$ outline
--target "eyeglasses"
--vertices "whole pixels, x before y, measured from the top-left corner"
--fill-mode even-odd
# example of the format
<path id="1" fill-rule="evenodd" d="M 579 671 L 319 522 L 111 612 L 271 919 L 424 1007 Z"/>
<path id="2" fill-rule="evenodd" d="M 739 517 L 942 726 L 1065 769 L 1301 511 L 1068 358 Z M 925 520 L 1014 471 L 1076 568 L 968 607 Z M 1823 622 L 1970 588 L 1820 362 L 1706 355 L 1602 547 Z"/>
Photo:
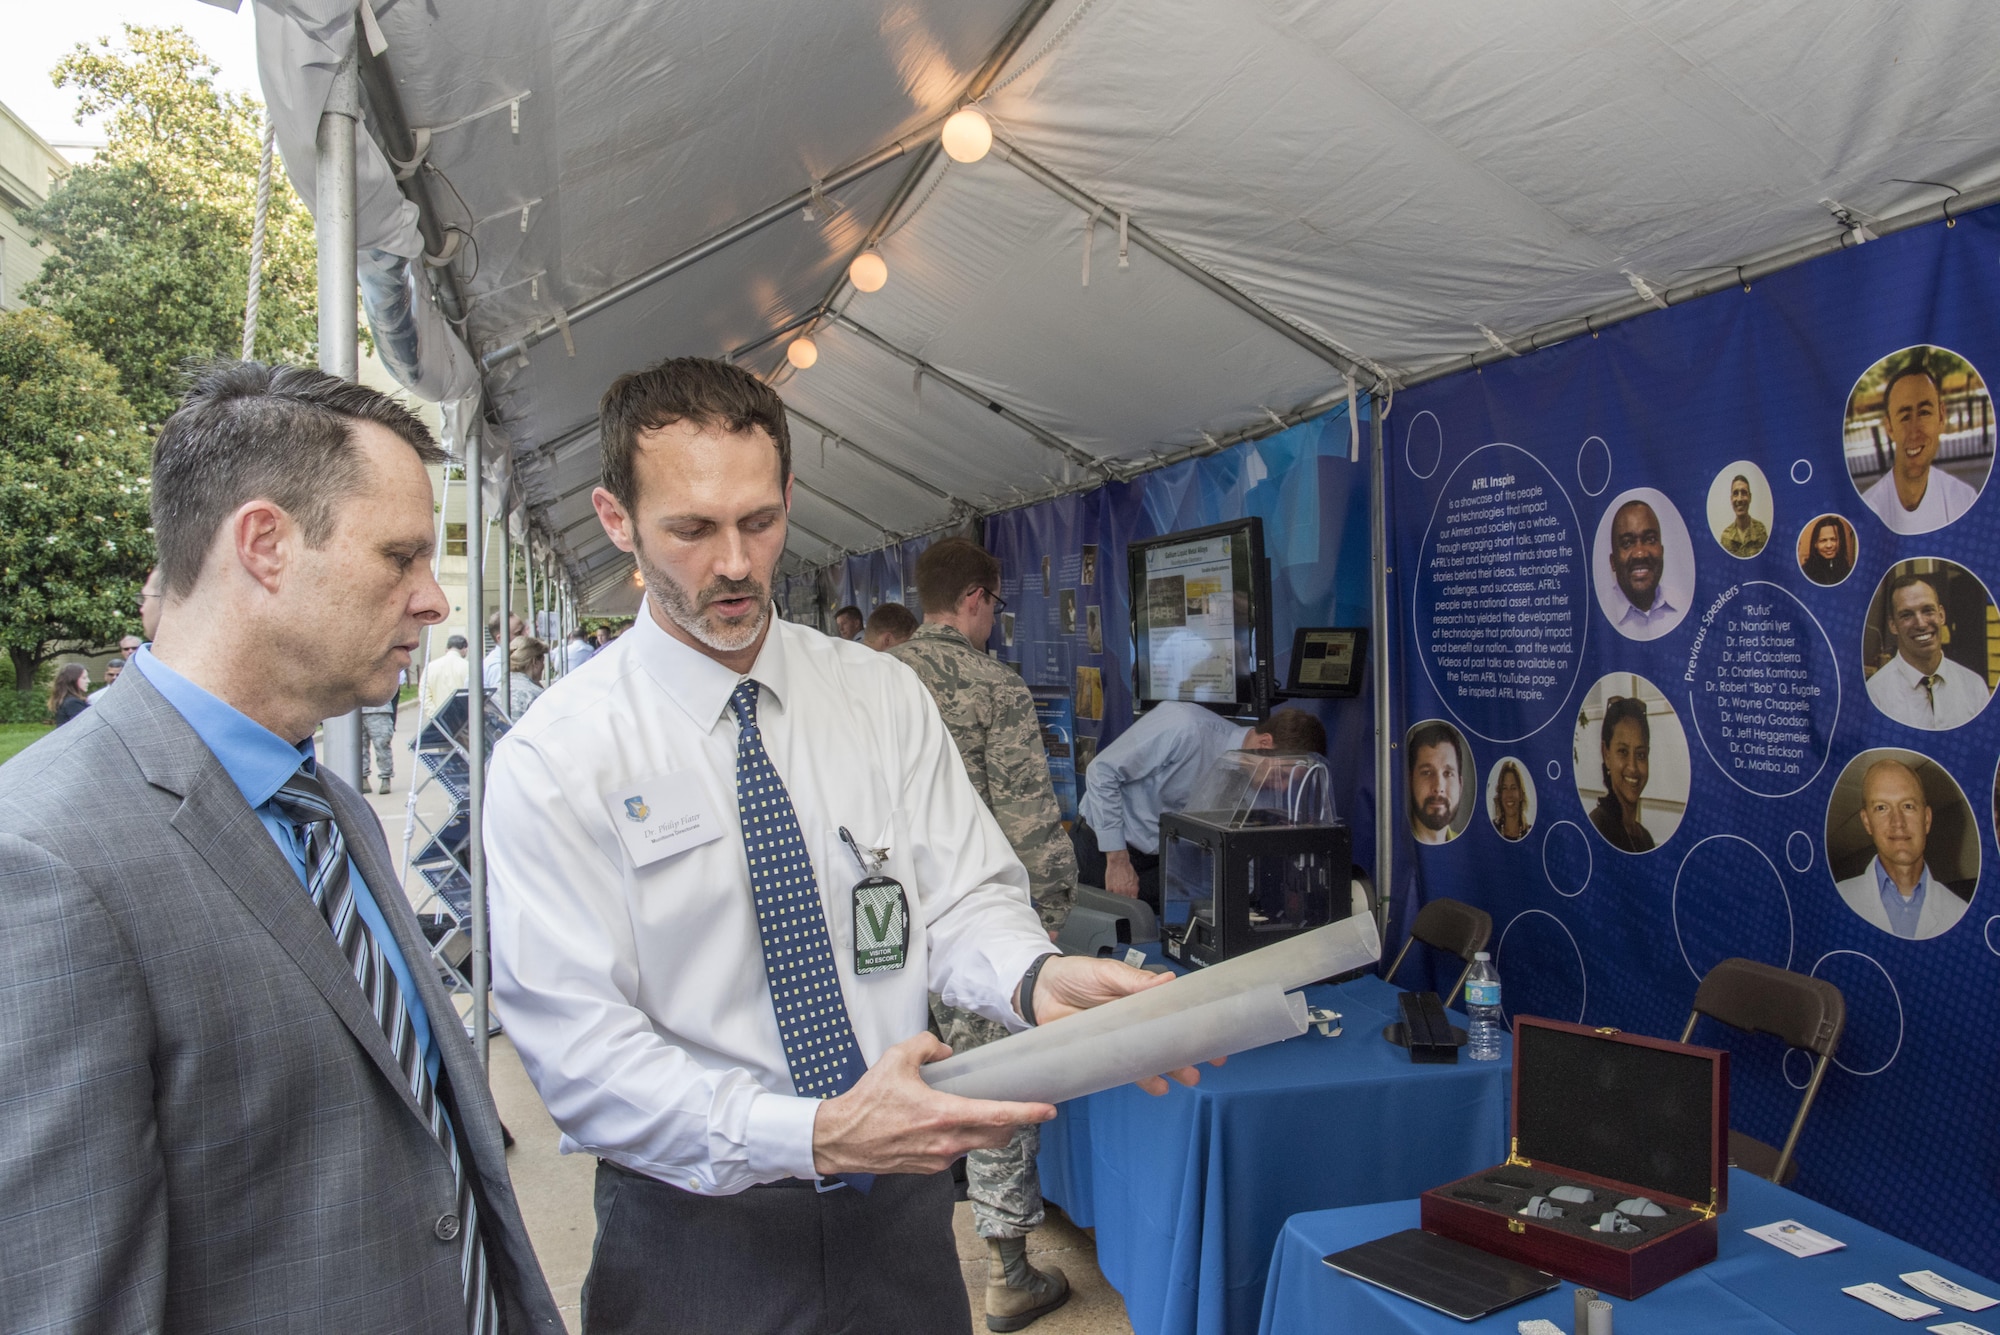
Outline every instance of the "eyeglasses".
<path id="1" fill-rule="evenodd" d="M 1006 601 L 991 589 L 981 589 L 991 601 L 993 609 L 996 614 L 1004 611 L 1008 605 Z"/>

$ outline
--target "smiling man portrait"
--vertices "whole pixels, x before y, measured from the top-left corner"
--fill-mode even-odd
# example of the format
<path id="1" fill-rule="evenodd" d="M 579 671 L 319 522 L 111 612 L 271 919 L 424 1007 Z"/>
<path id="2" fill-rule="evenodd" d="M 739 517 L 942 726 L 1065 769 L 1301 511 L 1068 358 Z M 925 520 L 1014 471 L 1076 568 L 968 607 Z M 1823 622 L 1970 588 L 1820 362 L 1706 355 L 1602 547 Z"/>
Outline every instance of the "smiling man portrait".
<path id="1" fill-rule="evenodd" d="M 1979 716 L 1991 696 L 1984 676 L 1945 655 L 1945 641 L 1950 621 L 1939 593 L 1947 578 L 1946 572 L 1913 573 L 1908 566 L 1888 579 L 1886 612 L 1897 653 L 1867 678 L 1867 693 L 1872 703 L 1888 718 L 1915 728 L 1941 730 L 1959 727 Z"/>

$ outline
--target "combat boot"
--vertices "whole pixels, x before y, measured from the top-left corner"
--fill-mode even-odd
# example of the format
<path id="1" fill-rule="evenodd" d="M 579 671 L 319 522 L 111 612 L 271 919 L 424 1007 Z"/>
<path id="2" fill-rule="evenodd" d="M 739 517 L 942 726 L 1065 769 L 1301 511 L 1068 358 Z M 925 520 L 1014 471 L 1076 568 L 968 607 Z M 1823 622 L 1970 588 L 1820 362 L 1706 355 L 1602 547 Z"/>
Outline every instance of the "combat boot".
<path id="1" fill-rule="evenodd" d="M 991 1332 L 1022 1331 L 1042 1316 L 1064 1305 L 1071 1293 L 1068 1280 L 1059 1268 L 1038 1269 L 1027 1262 L 1025 1238 L 989 1238 L 989 1278 L 986 1293 L 986 1325 Z"/>

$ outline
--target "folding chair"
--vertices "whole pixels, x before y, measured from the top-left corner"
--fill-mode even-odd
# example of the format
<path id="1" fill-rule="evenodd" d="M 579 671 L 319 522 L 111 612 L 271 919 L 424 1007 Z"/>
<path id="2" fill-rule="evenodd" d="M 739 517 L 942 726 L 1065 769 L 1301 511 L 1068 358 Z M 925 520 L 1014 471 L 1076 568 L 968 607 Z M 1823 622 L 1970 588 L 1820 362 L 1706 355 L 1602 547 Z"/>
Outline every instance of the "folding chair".
<path id="1" fill-rule="evenodd" d="M 1816 1057 L 1813 1071 L 1781 1150 L 1731 1129 L 1729 1136 L 1730 1163 L 1783 1186 L 1796 1176 L 1798 1165 L 1794 1155 L 1804 1124 L 1844 1030 L 1845 1006 L 1841 991 L 1829 982 L 1742 958 L 1729 958 L 1716 965 L 1701 982 L 1681 1042 L 1690 1041 L 1700 1018 L 1705 1015 L 1738 1030 L 1771 1035 Z"/>
<path id="2" fill-rule="evenodd" d="M 1459 957 L 1466 965 L 1449 991 L 1442 996 L 1443 1004 L 1449 1008 L 1471 969 L 1476 953 L 1486 948 L 1492 929 L 1492 917 L 1483 910 L 1453 899 L 1439 898 L 1429 902 L 1418 912 L 1402 948 L 1383 977 L 1391 983 L 1414 940 Z"/>

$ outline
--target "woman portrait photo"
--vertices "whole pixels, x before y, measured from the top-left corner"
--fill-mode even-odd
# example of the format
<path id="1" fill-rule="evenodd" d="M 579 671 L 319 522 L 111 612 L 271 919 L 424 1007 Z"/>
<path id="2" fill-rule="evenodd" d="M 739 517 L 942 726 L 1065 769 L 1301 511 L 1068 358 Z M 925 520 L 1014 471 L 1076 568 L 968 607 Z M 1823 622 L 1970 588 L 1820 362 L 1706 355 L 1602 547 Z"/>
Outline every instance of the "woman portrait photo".
<path id="1" fill-rule="evenodd" d="M 1489 815 L 1495 830 L 1505 841 L 1516 842 L 1526 838 L 1533 828 L 1536 817 L 1536 797 L 1533 782 L 1524 763 L 1513 757 L 1503 757 L 1490 769 L 1487 787 L 1487 802 Z"/>
<path id="2" fill-rule="evenodd" d="M 52 722 L 57 725 L 65 724 L 82 714 L 89 705 L 89 676 L 84 665 L 72 663 L 59 669 L 53 682 L 48 707 Z"/>
<path id="3" fill-rule="evenodd" d="M 1816 584 L 1829 587 L 1841 584 L 1854 570 L 1858 556 L 1858 535 L 1846 519 L 1836 514 L 1823 514 L 1810 521 L 1801 532 L 1798 550 L 1798 559 L 1802 573 Z"/>
<path id="4" fill-rule="evenodd" d="M 1684 817 L 1691 783 L 1691 767 L 1685 733 L 1668 700 L 1651 682 L 1633 673 L 1612 673 L 1600 679 L 1586 696 L 1573 739 L 1573 768 L 1579 796 L 1593 827 L 1615 850 L 1635 854 L 1650 852 L 1670 839 Z"/>

